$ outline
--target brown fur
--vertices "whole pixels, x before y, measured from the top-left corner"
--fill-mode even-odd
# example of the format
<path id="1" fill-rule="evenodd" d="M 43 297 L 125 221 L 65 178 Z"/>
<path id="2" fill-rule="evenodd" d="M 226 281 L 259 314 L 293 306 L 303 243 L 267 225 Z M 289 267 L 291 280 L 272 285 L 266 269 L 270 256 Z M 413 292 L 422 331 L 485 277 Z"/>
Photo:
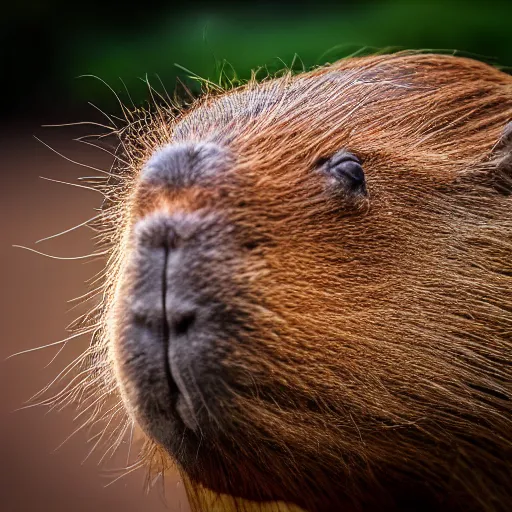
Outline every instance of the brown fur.
<path id="1" fill-rule="evenodd" d="M 231 346 L 218 378 L 227 393 L 218 403 L 209 403 L 212 421 L 218 421 L 219 436 L 207 439 L 214 451 L 198 451 L 197 463 L 177 461 L 191 484 L 191 500 L 203 511 L 201 484 L 218 492 L 258 500 L 284 500 L 314 512 L 334 510 L 508 510 L 512 499 L 512 207 L 510 192 L 510 147 L 498 145 L 506 124 L 512 119 L 512 77 L 477 61 L 440 55 L 403 53 L 392 55 L 350 59 L 297 76 L 289 75 L 204 97 L 176 116 L 164 106 L 150 118 L 133 119 L 121 136 L 131 165 L 120 172 L 120 181 L 113 184 L 118 201 L 105 212 L 105 239 L 112 246 L 99 341 L 92 350 L 95 367 L 103 366 L 99 374 L 114 395 L 120 384 L 127 408 L 133 412 L 129 376 L 123 372 L 122 295 L 129 285 L 130 231 L 135 221 L 151 211 L 195 211 L 221 213 L 234 228 L 234 245 L 208 264 L 211 291 L 247 316 L 251 330 L 242 325 L 238 336 L 218 341 Z M 215 188 L 197 187 L 170 194 L 140 188 L 137 174 L 156 148 L 166 143 L 208 140 L 230 149 L 235 161 Z M 315 169 L 317 160 L 345 147 L 363 161 L 369 196 L 355 201 L 329 192 Z M 167 467 L 169 456 L 149 439 L 148 457 Z M 115 375 L 108 357 L 117 359 Z M 243 507 L 235 499 L 229 507 Z"/>

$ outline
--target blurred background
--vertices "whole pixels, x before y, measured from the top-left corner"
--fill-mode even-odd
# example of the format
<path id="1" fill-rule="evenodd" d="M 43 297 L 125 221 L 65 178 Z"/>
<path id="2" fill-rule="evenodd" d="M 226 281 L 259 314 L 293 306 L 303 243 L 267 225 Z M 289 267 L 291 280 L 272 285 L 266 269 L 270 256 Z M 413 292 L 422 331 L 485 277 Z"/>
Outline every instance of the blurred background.
<path id="1" fill-rule="evenodd" d="M 5 360 L 11 354 L 66 338 L 66 325 L 74 318 L 68 300 L 87 291 L 86 281 L 101 269 L 102 261 L 54 260 L 11 247 L 17 243 L 60 256 L 80 256 L 94 251 L 90 230 L 82 228 L 36 245 L 37 240 L 88 220 L 101 204 L 101 196 L 89 190 L 41 180 L 39 176 L 76 183 L 79 176 L 96 174 L 57 155 L 33 137 L 38 137 L 64 156 L 90 166 L 108 169 L 112 160 L 108 154 L 73 140 L 96 129 L 86 126 L 45 128 L 40 125 L 85 121 L 105 122 L 97 107 L 111 115 L 120 114 L 114 93 L 100 80 L 83 75 L 93 75 L 105 81 L 128 104 L 143 105 L 148 99 L 148 88 L 142 81 L 147 77 L 156 89 L 172 93 L 178 76 L 197 91 L 197 84 L 186 77 L 192 73 L 218 82 L 221 68 L 231 80 L 249 78 L 251 69 L 260 67 L 271 72 L 287 66 L 298 70 L 332 61 L 357 52 L 414 48 L 454 51 L 504 66 L 512 66 L 512 41 L 510 35 L 512 1 L 458 2 L 451 1 L 411 2 L 399 1 L 315 2 L 313 6 L 280 1 L 207 3 L 201 0 L 174 5 L 168 2 L 115 5 L 91 0 L 83 3 L 29 1 L 7 2 L 0 18 L 1 93 L 0 114 L 0 214 L 1 231 L 0 260 L 2 291 L 0 307 L 4 329 L 0 347 L 0 500 L 2 512 L 55 511 L 188 511 L 180 479 L 171 476 L 165 485 L 144 496 L 144 475 L 138 471 L 114 482 L 127 458 L 125 445 L 113 462 L 100 464 L 101 453 L 88 456 L 92 446 L 86 443 L 86 433 L 80 431 L 59 447 L 77 428 L 72 407 L 60 412 L 36 408 L 14 411 L 58 374 L 87 345 L 87 338 L 74 340 L 54 359 L 60 345 Z"/>

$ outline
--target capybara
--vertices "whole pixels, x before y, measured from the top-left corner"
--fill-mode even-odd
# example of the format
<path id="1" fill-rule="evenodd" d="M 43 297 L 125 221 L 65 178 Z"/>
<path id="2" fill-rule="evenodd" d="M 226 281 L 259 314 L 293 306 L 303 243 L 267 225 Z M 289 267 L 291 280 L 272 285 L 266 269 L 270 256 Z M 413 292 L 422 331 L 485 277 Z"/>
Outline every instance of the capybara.
<path id="1" fill-rule="evenodd" d="M 192 506 L 197 510 L 254 509 L 269 502 L 313 512 L 344 511 L 507 511 L 512 509 L 512 129 L 512 76 L 491 66 L 468 58 L 404 51 L 397 54 L 350 58 L 301 74 L 286 73 L 224 91 L 214 87 L 179 112 L 163 103 L 152 112 L 127 112 L 128 123 L 120 134 L 119 162 L 103 189 L 109 193 L 100 221 L 109 252 L 97 336 L 85 360 L 89 370 L 80 386 L 95 389 L 96 405 L 101 397 L 119 397 L 118 412 L 139 427 L 146 441 L 145 460 L 155 472 L 175 463 L 187 482 Z M 231 498 L 231 505 L 204 504 L 212 494 Z"/>

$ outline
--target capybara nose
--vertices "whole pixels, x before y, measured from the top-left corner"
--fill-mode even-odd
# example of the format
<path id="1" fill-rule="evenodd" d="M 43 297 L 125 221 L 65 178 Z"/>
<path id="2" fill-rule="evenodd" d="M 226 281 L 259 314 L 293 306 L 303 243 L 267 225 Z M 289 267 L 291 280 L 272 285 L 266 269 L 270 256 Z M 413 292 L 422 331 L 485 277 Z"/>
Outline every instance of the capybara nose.
<path id="1" fill-rule="evenodd" d="M 166 339 L 186 336 L 195 322 L 198 315 L 195 304 L 198 292 L 195 285 L 187 277 L 187 262 L 191 262 L 194 249 L 191 239 L 196 223 L 193 214 L 184 214 L 173 216 L 162 214 L 152 214 L 139 221 L 136 226 L 135 233 L 138 248 L 135 266 L 136 280 L 142 291 L 140 299 L 148 305 L 147 312 L 148 316 L 156 315 L 160 316 Z M 149 300 L 150 296 L 155 296 L 153 301 Z M 143 296 L 148 296 L 146 301 Z"/>
<path id="2" fill-rule="evenodd" d="M 196 275 L 194 270 L 203 260 L 203 252 L 207 247 L 202 226 L 209 221 L 195 212 L 179 212 L 172 214 L 158 212 L 147 215 L 137 222 L 134 229 L 135 247 L 133 265 L 133 274 L 136 291 L 135 296 L 145 303 L 146 308 L 162 315 L 162 320 L 167 319 L 169 335 L 182 335 L 188 332 L 198 316 L 196 303 L 203 295 L 200 276 Z"/>
<path id="3" fill-rule="evenodd" d="M 133 258 L 130 269 L 131 287 L 128 300 L 131 313 L 126 325 L 133 351 L 144 352 L 144 357 L 161 368 L 150 372 L 155 375 L 160 374 L 159 382 L 166 382 L 168 399 L 164 407 L 174 410 L 183 423 L 193 430 L 197 427 L 196 411 L 198 407 L 193 390 L 208 387 L 211 376 L 208 371 L 208 360 L 216 330 L 219 306 L 212 294 L 208 281 L 212 282 L 211 275 L 206 279 L 202 266 L 208 264 L 208 238 L 204 232 L 213 229 L 207 218 L 195 212 L 179 212 L 171 214 L 159 212 L 147 215 L 136 223 L 133 230 L 134 242 Z"/>
<path id="4" fill-rule="evenodd" d="M 158 211 L 146 215 L 135 224 L 133 232 L 134 242 L 131 265 L 131 308 L 136 318 L 163 329 L 163 337 L 171 352 L 195 351 L 196 355 L 202 355 L 202 347 L 206 347 L 226 308 L 220 291 L 221 283 L 227 279 L 226 275 L 215 278 L 209 270 L 220 257 L 219 245 L 227 246 L 229 231 L 220 218 L 213 213 L 179 211 L 170 213 Z M 190 343 L 182 343 L 187 337 Z"/>

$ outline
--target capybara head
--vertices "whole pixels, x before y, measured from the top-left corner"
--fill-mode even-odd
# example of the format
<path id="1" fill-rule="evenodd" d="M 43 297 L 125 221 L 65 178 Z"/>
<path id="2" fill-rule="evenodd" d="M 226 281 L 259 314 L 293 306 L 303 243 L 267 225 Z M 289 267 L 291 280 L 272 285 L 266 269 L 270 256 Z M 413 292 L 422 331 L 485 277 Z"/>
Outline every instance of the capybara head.
<path id="1" fill-rule="evenodd" d="M 464 58 L 416 53 L 352 58 L 297 76 L 289 74 L 219 93 L 210 92 L 177 115 L 163 105 L 151 117 L 134 115 L 121 137 L 127 165 L 110 184 L 118 200 L 103 213 L 113 247 L 107 272 L 102 335 L 93 361 L 110 391 L 119 394 L 130 418 L 140 427 L 152 448 L 148 455 L 175 462 L 192 486 L 257 502 L 286 501 L 312 512 L 346 510 L 508 510 L 512 502 L 512 241 L 511 153 L 512 77 L 488 65 Z"/>

